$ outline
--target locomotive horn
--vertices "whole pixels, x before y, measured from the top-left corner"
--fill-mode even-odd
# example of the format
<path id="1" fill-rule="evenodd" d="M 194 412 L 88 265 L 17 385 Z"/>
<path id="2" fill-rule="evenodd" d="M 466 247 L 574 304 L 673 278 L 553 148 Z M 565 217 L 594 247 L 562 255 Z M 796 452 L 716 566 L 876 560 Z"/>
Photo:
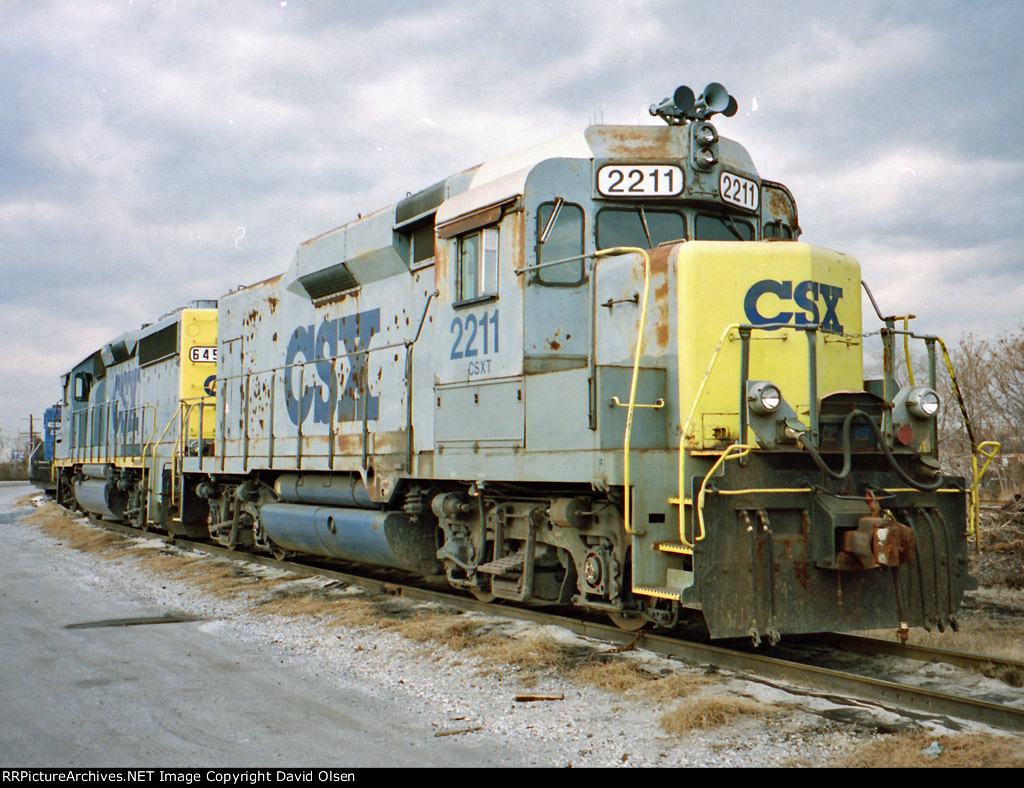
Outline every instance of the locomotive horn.
<path id="1" fill-rule="evenodd" d="M 702 119 L 723 111 L 729 108 L 731 98 L 724 86 L 716 82 L 712 82 L 707 85 L 695 106 L 695 115 Z"/>
<path id="2" fill-rule="evenodd" d="M 693 109 L 695 100 L 693 91 L 685 85 L 677 87 L 672 98 L 665 98 L 661 102 L 650 107 L 649 111 L 652 116 L 657 116 L 669 123 L 682 123 L 689 116 Z"/>
<path id="3" fill-rule="evenodd" d="M 688 86 L 682 85 L 677 88 L 673 95 L 673 101 L 677 112 L 681 115 L 686 115 L 690 113 L 694 107 L 695 99 L 694 93 Z"/>

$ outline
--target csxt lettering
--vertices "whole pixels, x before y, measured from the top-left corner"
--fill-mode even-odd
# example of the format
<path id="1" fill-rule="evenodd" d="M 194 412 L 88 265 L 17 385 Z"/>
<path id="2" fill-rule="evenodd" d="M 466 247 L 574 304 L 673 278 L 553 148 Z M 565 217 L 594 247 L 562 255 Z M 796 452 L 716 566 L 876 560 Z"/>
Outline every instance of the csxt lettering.
<path id="1" fill-rule="evenodd" d="M 125 432 L 132 432 L 138 429 L 138 413 L 136 409 L 136 400 L 140 377 L 140 370 L 137 368 L 120 371 L 114 376 L 114 384 L 113 399 L 118 402 L 118 406 L 114 413 L 114 428 L 116 433 Z"/>
<path id="2" fill-rule="evenodd" d="M 367 350 L 372 336 L 380 330 L 380 309 L 376 309 L 325 321 L 318 325 L 298 326 L 292 333 L 286 353 L 284 380 L 286 406 L 291 422 L 297 425 L 305 421 L 311 410 L 314 423 L 330 423 L 332 405 L 336 405 L 335 420 L 339 422 L 360 421 L 365 417 L 369 420 L 378 420 L 379 396 L 369 396 L 366 391 Z"/>
<path id="3" fill-rule="evenodd" d="M 794 287 L 792 281 L 761 280 L 749 288 L 744 299 L 744 310 L 748 322 L 753 325 L 785 324 L 806 325 L 818 324 L 823 332 L 842 333 L 844 328 L 838 319 L 836 308 L 843 295 L 843 288 L 809 280 L 800 282 Z M 771 315 L 771 309 L 759 303 L 761 297 L 770 294 L 780 301 L 790 301 L 802 311 L 787 311 L 783 309 Z"/>

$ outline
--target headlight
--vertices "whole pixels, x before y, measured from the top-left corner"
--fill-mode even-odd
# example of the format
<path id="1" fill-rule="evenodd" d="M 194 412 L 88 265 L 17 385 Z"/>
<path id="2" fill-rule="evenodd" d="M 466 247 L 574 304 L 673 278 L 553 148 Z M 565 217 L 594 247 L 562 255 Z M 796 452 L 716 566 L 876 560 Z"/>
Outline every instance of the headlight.
<path id="1" fill-rule="evenodd" d="M 754 410 L 757 414 L 762 416 L 769 415 L 778 409 L 782 400 L 781 394 L 778 388 L 773 384 L 764 382 L 751 389 L 748 394 L 748 403 L 750 408 Z"/>
<path id="2" fill-rule="evenodd" d="M 709 148 L 703 148 L 697 153 L 695 158 L 699 164 L 709 167 L 716 163 L 716 157 L 714 151 Z"/>
<path id="3" fill-rule="evenodd" d="M 907 409 L 913 417 L 920 419 L 930 419 L 935 418 L 939 410 L 941 402 L 939 395 L 933 390 L 929 388 L 915 388 L 909 394 L 906 401 Z"/>
<path id="4" fill-rule="evenodd" d="M 694 133 L 694 138 L 702 145 L 710 145 L 718 141 L 718 137 L 717 132 L 714 127 L 709 124 L 703 124 L 698 127 Z"/>

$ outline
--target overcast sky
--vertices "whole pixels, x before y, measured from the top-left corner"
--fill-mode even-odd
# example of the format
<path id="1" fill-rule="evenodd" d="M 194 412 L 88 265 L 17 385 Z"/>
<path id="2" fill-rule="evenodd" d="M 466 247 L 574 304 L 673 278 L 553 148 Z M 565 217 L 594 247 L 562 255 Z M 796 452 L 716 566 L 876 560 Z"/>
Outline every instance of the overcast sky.
<path id="1" fill-rule="evenodd" d="M 574 2 L 468 0 L 401 2 L 82 0 L 56 2 L 0 0 L 0 434 L 9 438 L 59 396 L 59 375 L 107 340 L 197 298 L 211 298 L 287 269 L 298 243 L 478 163 L 583 127 L 595 116 L 607 123 L 653 123 L 645 108 L 685 82 L 698 92 L 710 80 L 720 81 L 739 99 L 739 114 L 716 122 L 721 133 L 747 146 L 762 176 L 788 184 L 797 199 L 805 240 L 855 255 L 884 311 L 918 314 L 917 326 L 954 342 L 967 332 L 989 337 L 1020 328 L 1024 319 L 1022 99 L 1024 2 L 826 2 L 822 0 Z"/>

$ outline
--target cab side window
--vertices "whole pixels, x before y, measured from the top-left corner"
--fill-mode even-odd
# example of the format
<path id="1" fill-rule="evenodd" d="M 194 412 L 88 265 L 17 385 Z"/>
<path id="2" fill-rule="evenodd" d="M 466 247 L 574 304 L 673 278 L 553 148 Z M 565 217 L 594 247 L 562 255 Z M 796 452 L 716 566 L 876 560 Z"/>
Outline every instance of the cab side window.
<path id="1" fill-rule="evenodd" d="M 497 296 L 499 253 L 499 231 L 497 227 L 488 227 L 458 236 L 457 246 L 456 301 L 463 302 Z"/>
<path id="2" fill-rule="evenodd" d="M 765 223 L 763 230 L 763 239 L 777 239 L 792 240 L 793 236 L 791 228 L 785 223 L 780 221 Z"/>
<path id="3" fill-rule="evenodd" d="M 77 402 L 87 402 L 91 389 L 93 377 L 89 373 L 80 372 L 75 375 L 74 380 L 73 398 Z"/>
<path id="4" fill-rule="evenodd" d="M 410 258 L 410 268 L 424 267 L 432 262 L 435 256 L 435 227 L 432 218 L 429 222 L 416 226 L 409 231 Z"/>
<path id="5" fill-rule="evenodd" d="M 584 253 L 584 216 L 582 208 L 559 199 L 555 202 L 541 204 L 537 214 L 537 263 L 542 264 L 579 256 Z M 584 260 L 572 260 L 567 262 L 538 269 L 536 280 L 542 284 L 557 285 L 576 285 L 584 280 Z"/>

